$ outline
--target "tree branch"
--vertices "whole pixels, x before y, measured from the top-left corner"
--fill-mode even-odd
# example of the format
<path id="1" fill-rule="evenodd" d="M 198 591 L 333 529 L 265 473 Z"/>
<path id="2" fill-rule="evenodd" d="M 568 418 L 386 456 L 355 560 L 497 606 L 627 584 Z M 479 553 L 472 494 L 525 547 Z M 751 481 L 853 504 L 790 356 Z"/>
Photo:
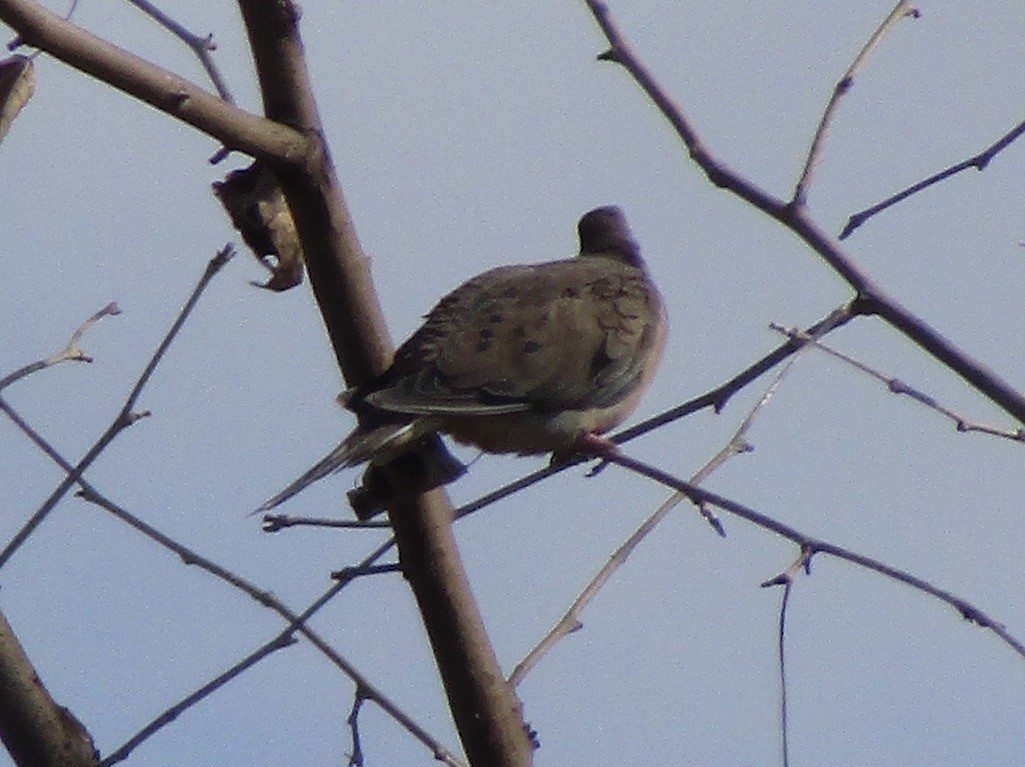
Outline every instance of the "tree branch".
<path id="1" fill-rule="evenodd" d="M 267 160 L 290 163 L 301 161 L 307 153 L 309 143 L 305 137 L 288 127 L 257 116 L 236 107 L 177 75 L 97 37 L 29 0 L 0 0 L 0 18 L 19 34 L 25 43 L 43 50 L 73 67 L 149 104 L 217 139 L 227 147 Z"/>
<path id="2" fill-rule="evenodd" d="M 969 168 L 974 168 L 979 171 L 985 170 L 994 157 L 1019 138 L 1025 131 L 1025 122 L 1021 122 L 989 147 L 974 156 L 955 164 L 920 181 L 882 201 L 866 209 L 852 215 L 837 238 L 843 241 L 870 218 L 909 197 L 925 189 Z"/>
<path id="3" fill-rule="evenodd" d="M 837 112 L 840 101 L 853 87 L 856 76 L 889 31 L 902 19 L 906 17 L 917 18 L 919 14 L 907 0 L 900 0 L 895 7 L 872 35 L 835 86 L 827 106 L 824 111 L 809 150 L 805 164 L 792 196 L 791 205 L 804 206 L 815 169 L 821 160 L 827 135 Z"/>
<path id="4" fill-rule="evenodd" d="M 19 767 L 94 767 L 98 756 L 91 738 L 87 731 L 69 711 L 55 703 L 39 678 L 4 615 L 0 613 L 0 731 L 0 737 L 11 756 Z"/>
<path id="5" fill-rule="evenodd" d="M 620 453 L 612 453 L 607 456 L 607 460 L 678 491 L 690 498 L 692 502 L 710 504 L 794 542 L 800 546 L 806 563 L 817 553 L 828 554 L 902 583 L 936 598 L 955 608 L 963 618 L 991 631 L 1019 656 L 1025 659 L 1025 643 L 1012 636 L 1005 626 L 968 601 L 934 585 L 919 577 L 875 559 L 803 533 L 758 511 L 684 481 L 664 471 Z M 786 584 L 785 576 L 778 576 L 763 583 L 764 587 Z"/>
<path id="6" fill-rule="evenodd" d="M 993 372 L 968 356 L 921 319 L 917 317 L 872 281 L 841 248 L 838 243 L 812 220 L 803 205 L 786 203 L 765 191 L 729 167 L 710 152 L 685 114 L 665 92 L 625 41 L 601 0 L 584 0 L 611 47 L 598 58 L 622 65 L 667 119 L 686 146 L 692 158 L 714 185 L 728 190 L 789 229 L 834 269 L 856 293 L 856 307 L 859 313 L 877 315 L 956 373 L 1020 422 L 1025 423 L 1025 396 Z"/>
<path id="7" fill-rule="evenodd" d="M 390 361 L 392 349 L 363 254 L 329 157 L 297 30 L 297 11 L 291 3 L 281 1 L 271 8 L 256 0 L 239 0 L 258 72 L 267 117 L 294 126 L 312 138 L 319 150 L 305 167 L 278 167 L 278 173 L 302 241 L 311 283 L 347 382 L 357 384 L 382 371 Z M 433 490 L 416 497 L 391 500 L 389 515 L 395 531 L 403 571 L 414 592 L 467 756 L 473 765 L 528 765 L 533 750 L 524 728 L 518 699 L 504 678 L 475 603 L 452 533 L 452 508 L 443 490 Z M 405 481 L 400 470 L 385 468 L 392 487 L 402 487 Z"/>

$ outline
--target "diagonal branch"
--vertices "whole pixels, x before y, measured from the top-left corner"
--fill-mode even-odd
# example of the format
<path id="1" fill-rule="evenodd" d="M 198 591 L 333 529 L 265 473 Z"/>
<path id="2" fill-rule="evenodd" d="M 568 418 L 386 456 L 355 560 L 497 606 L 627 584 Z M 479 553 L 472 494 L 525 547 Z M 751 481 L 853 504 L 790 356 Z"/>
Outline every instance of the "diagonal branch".
<path id="1" fill-rule="evenodd" d="M 918 18 L 919 14 L 907 0 L 900 0 L 863 47 L 847 70 L 837 83 L 822 116 L 814 137 L 801 175 L 796 185 L 790 204 L 796 206 L 806 205 L 808 191 L 815 169 L 821 159 L 828 133 L 836 114 L 840 101 L 853 87 L 856 76 L 889 31 L 901 20 L 906 17 Z"/>
<path id="2" fill-rule="evenodd" d="M 679 479 L 664 471 L 622 454 L 613 453 L 606 456 L 607 460 L 681 492 L 695 503 L 709 504 L 748 521 L 796 543 L 807 553 L 804 560 L 809 561 L 817 553 L 828 554 L 912 587 L 954 607 L 963 618 L 991 631 L 1025 660 L 1025 644 L 1011 635 L 1005 626 L 968 601 L 934 585 L 919 577 L 870 557 L 807 535 L 758 511 Z M 763 586 L 784 584 L 778 577 L 765 582 Z"/>
<path id="3" fill-rule="evenodd" d="M 888 294 L 865 274 L 841 248 L 838 242 L 812 220 L 803 206 L 783 202 L 727 166 L 709 151 L 686 115 L 664 91 L 647 68 L 632 51 L 610 17 L 606 4 L 600 0 L 584 0 L 611 47 L 598 58 L 622 65 L 667 119 L 686 146 L 692 159 L 705 173 L 712 183 L 733 193 L 788 228 L 837 272 L 856 293 L 858 313 L 878 316 L 967 381 L 975 388 L 1019 421 L 1025 424 L 1025 396 L 991 370 L 970 357 Z"/>
<path id="4" fill-rule="evenodd" d="M 877 204 L 850 216 L 847 223 L 837 238 L 843 241 L 870 218 L 911 196 L 950 177 L 970 168 L 974 168 L 979 171 L 984 171 L 994 157 L 1019 138 L 1025 131 L 1025 122 L 1021 122 L 989 147 L 974 156 L 953 165 L 929 177 L 910 186 Z"/>
<path id="5" fill-rule="evenodd" d="M 177 75 L 96 36 L 47 10 L 33 0 L 0 0 L 0 19 L 16 30 L 25 43 L 43 50 L 68 64 L 153 106 L 217 139 L 228 148 L 242 151 L 255 157 L 289 163 L 301 161 L 310 149 L 308 140 L 295 130 L 240 109 Z"/>
<path id="6" fill-rule="evenodd" d="M 149 16 L 185 43 L 196 55 L 222 100 L 234 104 L 234 100 L 210 53 L 217 48 L 212 34 L 202 37 L 193 33 L 183 25 L 176 21 L 148 0 L 126 0 Z"/>
<path id="7" fill-rule="evenodd" d="M 149 379 L 211 280 L 227 262 L 233 252 L 229 245 L 212 258 L 185 305 L 147 364 L 115 419 L 73 469 L 34 513 L 0 552 L 0 568 L 2 568 L 77 481 L 83 473 L 118 435 L 145 414 L 132 412 L 137 400 Z M 7 405 L 0 396 L 0 407 L 7 411 Z"/>
<path id="8" fill-rule="evenodd" d="M 838 359 L 883 383 L 891 393 L 908 397 L 944 416 L 952 422 L 958 432 L 979 432 L 1018 442 L 1025 442 L 1025 428 L 1019 427 L 1013 430 L 1004 429 L 971 420 L 943 405 L 932 396 L 897 378 L 886 375 L 868 365 L 821 342 L 804 334 L 800 330 L 782 327 L 774 323 L 770 327 L 794 339 L 801 340 Z"/>
<path id="9" fill-rule="evenodd" d="M 560 620 L 515 668 L 510 676 L 510 683 L 516 687 L 557 642 L 582 625 L 579 618 L 583 610 L 593 599 L 640 544 L 670 512 L 675 507 L 687 497 L 678 490 L 658 507 L 616 550 L 609 559 L 578 596 Z M 781 369 L 767 390 L 745 418 L 726 445 L 691 478 L 691 483 L 698 485 L 729 459 L 751 448 L 745 437 L 756 418 L 766 407 L 794 362 L 796 357 Z M 699 504 L 699 509 L 721 535 L 725 533 L 718 519 L 711 515 L 704 504 Z"/>

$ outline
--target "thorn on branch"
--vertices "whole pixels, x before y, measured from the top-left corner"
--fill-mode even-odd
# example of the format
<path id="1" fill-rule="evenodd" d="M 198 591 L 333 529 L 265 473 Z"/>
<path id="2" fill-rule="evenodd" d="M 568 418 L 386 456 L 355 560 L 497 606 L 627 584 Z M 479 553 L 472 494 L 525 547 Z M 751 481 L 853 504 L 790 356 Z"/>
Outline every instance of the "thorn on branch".
<path id="1" fill-rule="evenodd" d="M 699 513 L 716 532 L 721 538 L 726 538 L 727 536 L 723 523 L 715 513 L 710 505 L 704 502 L 698 504 Z"/>
<path id="2" fill-rule="evenodd" d="M 958 600 L 955 605 L 963 619 L 981 627 L 993 627 L 998 626 L 1002 628 L 1001 624 L 996 624 L 986 615 L 972 605 Z"/>
<path id="3" fill-rule="evenodd" d="M 599 54 L 595 59 L 599 61 L 605 61 L 620 64 L 620 65 L 624 64 L 624 57 L 621 50 L 616 47 L 612 47 L 607 50 Z"/>
<path id="4" fill-rule="evenodd" d="M 213 154 L 208 161 L 209 164 L 216 165 L 220 163 L 230 155 L 232 151 L 229 147 L 222 147 Z"/>
<path id="5" fill-rule="evenodd" d="M 208 266 L 208 271 L 215 273 L 225 266 L 234 256 L 235 252 L 233 244 L 229 242 L 224 245 L 215 255 L 211 260 Z"/>

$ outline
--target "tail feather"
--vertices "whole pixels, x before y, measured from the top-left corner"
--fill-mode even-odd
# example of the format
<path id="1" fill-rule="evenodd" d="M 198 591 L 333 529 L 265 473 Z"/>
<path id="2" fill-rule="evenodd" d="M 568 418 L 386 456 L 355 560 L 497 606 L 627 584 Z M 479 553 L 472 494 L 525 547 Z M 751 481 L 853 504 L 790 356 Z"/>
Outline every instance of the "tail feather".
<path id="1" fill-rule="evenodd" d="M 393 423 L 381 425 L 364 430 L 357 428 L 339 445 L 320 461 L 292 483 L 257 508 L 250 516 L 268 511 L 294 496 L 311 484 L 333 472 L 367 462 L 379 452 L 404 441 L 406 436 L 412 433 L 415 421 L 408 423 Z"/>

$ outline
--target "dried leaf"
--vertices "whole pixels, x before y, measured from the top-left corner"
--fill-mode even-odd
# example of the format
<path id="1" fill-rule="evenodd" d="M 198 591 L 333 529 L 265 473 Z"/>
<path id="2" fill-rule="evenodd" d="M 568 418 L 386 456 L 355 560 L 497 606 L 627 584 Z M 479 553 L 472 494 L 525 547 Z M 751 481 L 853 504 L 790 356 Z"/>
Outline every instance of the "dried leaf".
<path id="1" fill-rule="evenodd" d="M 0 62 L 0 142 L 2 142 L 15 118 L 33 94 L 35 85 L 34 67 L 30 58 L 24 56 L 16 55 Z"/>
<path id="2" fill-rule="evenodd" d="M 247 168 L 230 172 L 223 182 L 214 183 L 213 188 L 247 245 L 251 248 L 259 262 L 272 273 L 265 284 L 253 283 L 260 287 L 277 291 L 283 291 L 300 284 L 303 278 L 303 252 L 290 210 L 275 176 L 258 161 Z"/>

